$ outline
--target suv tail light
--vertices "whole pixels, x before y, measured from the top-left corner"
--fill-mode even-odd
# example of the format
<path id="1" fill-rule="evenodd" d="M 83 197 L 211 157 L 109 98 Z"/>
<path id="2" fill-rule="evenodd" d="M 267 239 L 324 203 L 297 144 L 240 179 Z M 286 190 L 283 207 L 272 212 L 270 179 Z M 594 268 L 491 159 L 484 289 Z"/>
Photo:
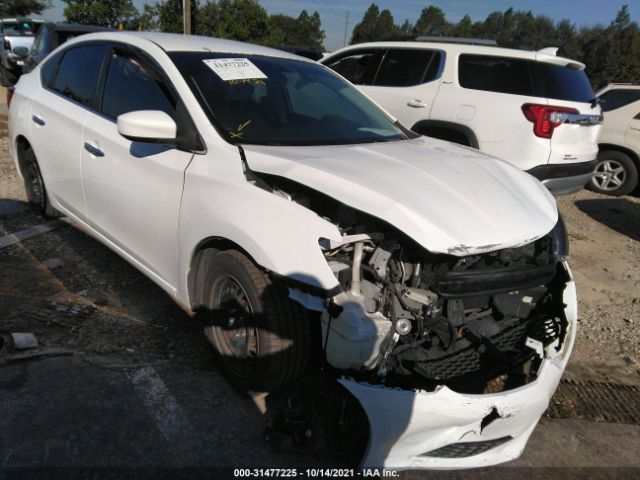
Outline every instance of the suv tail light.
<path id="1" fill-rule="evenodd" d="M 534 123 L 534 134 L 539 137 L 544 138 L 551 138 L 555 128 L 562 124 L 566 118 L 566 114 L 577 114 L 580 112 L 573 108 L 534 104 L 523 104 L 522 109 L 525 116 L 530 122 Z"/>

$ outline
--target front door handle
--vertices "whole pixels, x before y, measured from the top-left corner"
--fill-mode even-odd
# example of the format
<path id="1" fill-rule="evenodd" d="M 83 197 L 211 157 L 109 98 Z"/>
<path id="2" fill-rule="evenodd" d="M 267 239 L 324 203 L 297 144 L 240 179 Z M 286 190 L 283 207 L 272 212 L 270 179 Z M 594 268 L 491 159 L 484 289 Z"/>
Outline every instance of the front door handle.
<path id="1" fill-rule="evenodd" d="M 427 106 L 428 105 L 418 99 L 416 99 L 407 102 L 407 106 L 414 108 L 426 108 Z"/>
<path id="2" fill-rule="evenodd" d="M 85 150 L 86 150 L 91 154 L 97 157 L 104 157 L 104 152 L 97 147 L 88 142 L 85 142 L 84 145 Z"/>
<path id="3" fill-rule="evenodd" d="M 46 124 L 45 120 L 41 117 L 39 116 L 34 114 L 33 116 L 32 114 L 32 121 L 38 125 L 40 126 L 44 126 Z"/>

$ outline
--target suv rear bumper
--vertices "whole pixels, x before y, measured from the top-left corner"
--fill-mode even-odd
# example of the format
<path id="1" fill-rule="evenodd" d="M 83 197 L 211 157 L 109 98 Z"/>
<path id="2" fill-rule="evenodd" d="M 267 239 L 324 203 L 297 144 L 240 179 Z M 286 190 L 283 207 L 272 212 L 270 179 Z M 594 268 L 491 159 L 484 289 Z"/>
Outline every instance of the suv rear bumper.
<path id="1" fill-rule="evenodd" d="M 597 160 L 566 164 L 550 164 L 538 166 L 527 171 L 531 175 L 535 177 L 543 183 L 554 196 L 566 195 L 577 192 L 582 189 L 592 176 L 596 166 Z"/>

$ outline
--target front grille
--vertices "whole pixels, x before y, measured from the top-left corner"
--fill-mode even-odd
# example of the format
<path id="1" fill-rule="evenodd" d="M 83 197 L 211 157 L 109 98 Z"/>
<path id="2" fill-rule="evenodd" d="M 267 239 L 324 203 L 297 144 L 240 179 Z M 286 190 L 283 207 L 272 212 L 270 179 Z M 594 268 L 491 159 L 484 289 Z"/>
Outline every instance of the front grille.
<path id="1" fill-rule="evenodd" d="M 484 453 L 489 450 L 505 443 L 514 437 L 506 436 L 495 439 L 483 441 L 471 442 L 465 442 L 450 444 L 422 454 L 421 456 L 426 457 L 451 458 L 464 458 Z"/>
<path id="2" fill-rule="evenodd" d="M 530 337 L 548 345 L 561 336 L 561 319 L 541 316 L 529 320 L 523 321 L 505 329 L 490 339 L 497 349 L 509 356 L 511 361 L 506 364 L 485 350 L 482 352 L 480 346 L 470 346 L 451 355 L 428 361 L 422 361 L 416 364 L 415 370 L 423 376 L 435 380 L 448 380 L 458 378 L 484 370 L 489 378 L 511 370 L 516 365 L 525 361 L 536 353 L 525 345 L 526 339 Z"/>

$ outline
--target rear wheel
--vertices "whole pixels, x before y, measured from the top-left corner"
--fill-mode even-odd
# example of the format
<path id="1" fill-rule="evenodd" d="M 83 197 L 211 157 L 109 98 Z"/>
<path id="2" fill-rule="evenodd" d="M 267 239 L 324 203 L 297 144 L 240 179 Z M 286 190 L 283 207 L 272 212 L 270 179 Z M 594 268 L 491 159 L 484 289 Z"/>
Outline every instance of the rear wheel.
<path id="1" fill-rule="evenodd" d="M 619 151 L 610 150 L 600 152 L 594 174 L 590 182 L 591 189 L 599 193 L 617 196 L 627 195 L 633 191 L 638 184 L 638 168 L 632 159 L 624 153 Z"/>
<path id="2" fill-rule="evenodd" d="M 29 203 L 36 212 L 48 218 L 58 218 L 62 215 L 52 207 L 47 196 L 45 185 L 34 153 L 32 149 L 28 148 L 24 153 L 23 162 L 23 173 L 25 188 Z"/>
<path id="3" fill-rule="evenodd" d="M 206 271 L 204 276 L 207 313 L 209 325 L 204 329 L 217 354 L 220 368 L 231 384 L 240 390 L 250 392 L 273 392 L 289 386 L 306 370 L 311 354 L 311 330 L 308 316 L 302 307 L 288 298 L 288 290 L 283 284 L 259 269 L 252 261 L 239 251 L 233 250 L 226 251 L 206 250 L 202 256 Z"/>

